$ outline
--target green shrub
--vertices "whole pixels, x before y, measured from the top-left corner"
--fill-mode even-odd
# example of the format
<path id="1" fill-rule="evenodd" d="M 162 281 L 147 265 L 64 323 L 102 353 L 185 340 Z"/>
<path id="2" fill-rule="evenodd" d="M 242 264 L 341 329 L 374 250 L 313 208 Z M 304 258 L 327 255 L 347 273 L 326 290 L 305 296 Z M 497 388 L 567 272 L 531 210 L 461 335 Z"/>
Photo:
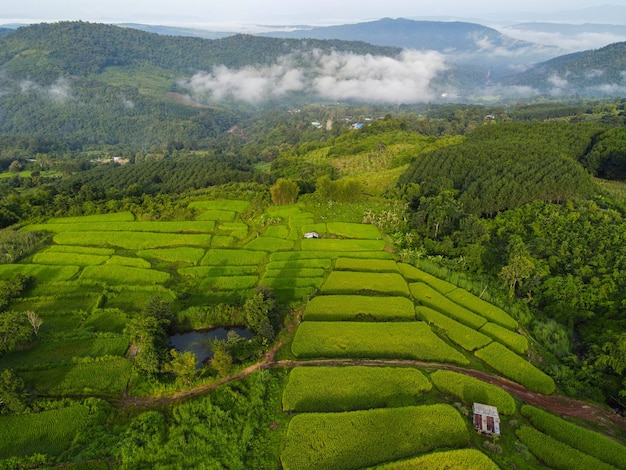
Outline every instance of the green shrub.
<path id="1" fill-rule="evenodd" d="M 469 435 L 464 421 L 455 409 L 448 405 L 439 404 L 427 406 L 380 409 L 339 413 L 312 413 L 296 415 L 289 423 L 284 450 L 281 457 L 284 470 L 333 469 L 356 469 L 413 456 L 440 447 L 452 448 L 467 445 Z"/>
<path id="2" fill-rule="evenodd" d="M 439 370 L 431 374 L 430 378 L 437 389 L 444 393 L 450 394 L 469 404 L 476 402 L 497 407 L 500 414 L 507 415 L 514 415 L 516 411 L 516 405 L 511 395 L 495 385 L 491 385 L 473 377 L 452 371 Z"/>
<path id="3" fill-rule="evenodd" d="M 457 289 L 457 286 L 425 272 L 411 265 L 404 263 L 398 263 L 398 267 L 401 273 L 407 280 L 425 283 L 442 294 L 447 294 Z"/>
<path id="4" fill-rule="evenodd" d="M 339 270 L 353 271 L 374 272 L 382 273 L 383 272 L 399 273 L 399 270 L 395 261 L 391 260 L 363 259 L 345 258 L 337 258 L 334 269 Z"/>
<path id="5" fill-rule="evenodd" d="M 523 426 L 516 431 L 516 435 L 540 461 L 552 468 L 559 470 L 606 470 L 613 469 L 614 467 L 563 443 L 529 426 Z"/>
<path id="6" fill-rule="evenodd" d="M 545 394 L 552 394 L 555 390 L 555 385 L 553 379 L 507 348 L 499 343 L 493 342 L 484 348 L 475 352 L 475 356 L 483 361 L 506 377 L 520 384 L 533 391 Z"/>
<path id="7" fill-rule="evenodd" d="M 167 282 L 171 276 L 168 273 L 150 269 L 137 268 L 128 266 L 114 265 L 104 265 L 100 266 L 86 266 L 81 274 L 80 279 L 95 280 L 102 281 L 112 285 L 145 284 L 161 284 Z"/>
<path id="8" fill-rule="evenodd" d="M 438 311 L 472 328 L 477 329 L 485 324 L 487 320 L 450 300 L 444 295 L 425 283 L 418 282 L 409 284 L 411 295 L 421 304 Z"/>
<path id="9" fill-rule="evenodd" d="M 312 412 L 350 411 L 362 409 L 381 408 L 412 405 L 416 404 L 421 394 L 430 391 L 432 386 L 428 379 L 417 369 L 407 368 L 372 367 L 354 366 L 356 367 L 298 367 L 292 370 L 283 393 L 283 411 Z"/>
<path id="10" fill-rule="evenodd" d="M 385 244 L 384 240 L 370 240 L 348 239 L 323 239 L 305 239 L 301 240 L 301 249 L 304 251 L 325 251 L 352 252 L 383 251 Z"/>
<path id="11" fill-rule="evenodd" d="M 524 405 L 521 409 L 522 415 L 529 418 L 534 427 L 540 431 L 547 434 L 553 438 L 566 444 L 580 451 L 597 458 L 620 469 L 626 469 L 626 446 L 598 433 L 582 428 L 571 423 L 544 410 L 528 405 Z"/>
<path id="12" fill-rule="evenodd" d="M 315 297 L 309 301 L 304 312 L 303 319 L 310 321 L 324 321 L 365 320 L 386 321 L 401 320 L 410 321 L 415 320 L 414 304 L 405 297 L 385 297 L 350 295 L 326 295 Z"/>
<path id="13" fill-rule="evenodd" d="M 81 405 L 73 405 L 66 408 L 58 409 L 23 415 L 0 416 L 0 459 L 5 459 L 14 456 L 22 457 L 37 453 L 55 456 L 68 449 L 76 434 L 85 427 L 88 421 L 89 407 Z"/>
<path id="14" fill-rule="evenodd" d="M 428 307 L 418 306 L 414 309 L 418 318 L 434 325 L 445 332 L 448 337 L 456 344 L 468 351 L 473 351 L 487 345 L 493 341 L 490 338 L 481 333 L 438 312 Z"/>
<path id="15" fill-rule="evenodd" d="M 373 292 L 386 295 L 403 296 L 409 297 L 409 289 L 403 277 L 396 273 L 370 273 L 360 272 L 332 271 L 328 277 L 321 290 L 322 294 L 336 294 L 340 295 L 349 294 L 355 294 L 367 292 Z"/>
<path id="16" fill-rule="evenodd" d="M 510 330 L 515 330 L 518 326 L 518 322 L 511 317 L 508 313 L 492 304 L 483 300 L 466 290 L 459 288 L 447 293 L 448 298 L 462 306 L 486 318 L 486 319 Z"/>
<path id="17" fill-rule="evenodd" d="M 366 239 L 377 240 L 381 238 L 380 230 L 376 226 L 368 224 L 349 223 L 343 222 L 327 222 L 327 230 L 329 233 L 337 235 L 341 237 L 359 239 Z"/>
<path id="18" fill-rule="evenodd" d="M 413 470 L 417 469 L 440 470 L 497 470 L 500 468 L 483 453 L 475 449 L 460 449 L 451 451 L 435 452 L 402 461 L 388 463 L 375 467 L 375 470 Z"/>
<path id="19" fill-rule="evenodd" d="M 360 322 L 306 322 L 300 323 L 291 348 L 295 356 L 304 358 L 325 357 L 368 358 L 397 358 L 454 363 L 462 365 L 470 364 L 467 358 L 436 336 L 425 323 L 419 322 L 366 323 Z"/>
<path id="20" fill-rule="evenodd" d="M 137 255 L 144 258 L 153 258 L 169 262 L 185 262 L 194 265 L 200 262 L 205 253 L 205 250 L 201 248 L 187 247 L 175 247 L 173 248 L 166 248 L 143 250 L 138 251 Z"/>
<path id="21" fill-rule="evenodd" d="M 479 331 L 487 335 L 506 346 L 518 354 L 525 354 L 528 350 L 528 341 L 526 337 L 511 331 L 497 324 L 488 322 L 481 327 Z"/>

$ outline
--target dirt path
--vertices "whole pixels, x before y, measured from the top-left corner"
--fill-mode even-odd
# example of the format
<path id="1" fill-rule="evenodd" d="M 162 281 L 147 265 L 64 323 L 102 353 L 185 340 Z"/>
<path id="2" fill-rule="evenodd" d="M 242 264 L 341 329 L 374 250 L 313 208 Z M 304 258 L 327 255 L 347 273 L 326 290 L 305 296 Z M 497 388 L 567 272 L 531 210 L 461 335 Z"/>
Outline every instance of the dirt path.
<path id="1" fill-rule="evenodd" d="M 327 359 L 300 361 L 285 360 L 275 361 L 275 355 L 282 344 L 280 340 L 273 348 L 266 353 L 263 360 L 227 377 L 218 380 L 214 382 L 193 387 L 171 395 L 160 397 L 142 397 L 125 399 L 121 404 L 122 409 L 129 406 L 151 407 L 168 404 L 180 400 L 201 395 L 227 383 L 245 378 L 256 371 L 271 368 L 291 368 L 299 366 L 330 366 L 334 367 L 351 366 L 359 366 L 378 367 L 383 366 L 410 367 L 439 370 L 450 370 L 474 377 L 480 380 L 497 386 L 514 395 L 526 403 L 550 410 L 558 414 L 587 420 L 606 427 L 609 422 L 621 428 L 626 430 L 626 419 L 618 414 L 605 409 L 600 406 L 556 395 L 545 395 L 530 391 L 521 385 L 501 377 L 480 371 L 446 364 L 407 360 L 334 359 Z"/>

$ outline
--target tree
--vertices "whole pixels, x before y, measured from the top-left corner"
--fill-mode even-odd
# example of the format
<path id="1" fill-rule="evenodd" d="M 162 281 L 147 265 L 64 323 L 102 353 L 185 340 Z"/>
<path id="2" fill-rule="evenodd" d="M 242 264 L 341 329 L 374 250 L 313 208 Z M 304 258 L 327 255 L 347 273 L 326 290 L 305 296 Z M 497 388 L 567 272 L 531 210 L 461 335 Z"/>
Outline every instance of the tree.
<path id="1" fill-rule="evenodd" d="M 19 344 L 24 343 L 30 340 L 32 334 L 31 329 L 25 316 L 19 312 L 2 312 L 0 315 L 0 355 L 12 350 Z"/>
<path id="2" fill-rule="evenodd" d="M 299 191 L 299 187 L 294 181 L 284 178 L 279 178 L 274 185 L 270 188 L 271 198 L 274 204 L 279 205 L 295 204 Z"/>
<path id="3" fill-rule="evenodd" d="M 30 310 L 29 309 L 26 313 L 27 318 L 29 322 L 32 327 L 36 337 L 37 335 L 38 337 L 38 332 L 40 328 L 43 323 L 43 321 L 34 311 Z"/>
<path id="4" fill-rule="evenodd" d="M 9 166 L 8 170 L 12 173 L 18 173 L 22 170 L 22 166 L 20 162 L 16 160 L 14 160 Z"/>
<path id="5" fill-rule="evenodd" d="M 275 330 L 270 319 L 276 306 L 275 300 L 270 295 L 263 292 L 256 292 L 253 297 L 247 300 L 243 307 L 245 314 L 246 326 L 256 334 L 260 336 L 263 344 L 266 346 L 275 339 Z"/>
<path id="6" fill-rule="evenodd" d="M 522 283 L 525 279 L 530 278 L 535 269 L 535 265 L 530 258 L 521 254 L 517 254 L 512 257 L 507 265 L 502 268 L 499 274 L 499 278 L 506 284 L 508 285 L 509 291 L 509 295 L 513 297 L 517 285 Z"/>
<path id="7" fill-rule="evenodd" d="M 170 352 L 171 358 L 170 362 L 166 363 L 164 369 L 166 372 L 170 372 L 176 375 L 178 380 L 182 383 L 188 385 L 192 383 L 196 373 L 196 358 L 195 354 L 189 351 L 181 352 L 175 349 L 171 349 Z"/>
<path id="8" fill-rule="evenodd" d="M 226 345 L 221 341 L 213 341 L 211 344 L 211 348 L 213 352 L 213 356 L 210 361 L 211 365 L 217 372 L 220 377 L 227 377 L 230 373 L 232 366 L 233 361 L 231 356 L 227 350 Z"/>
<path id="9" fill-rule="evenodd" d="M 4 369 L 0 374 L 0 414 L 13 413 L 21 413 L 27 411 L 28 407 L 26 402 L 27 396 L 24 383 L 22 379 L 15 375 L 13 371 L 9 369 Z"/>

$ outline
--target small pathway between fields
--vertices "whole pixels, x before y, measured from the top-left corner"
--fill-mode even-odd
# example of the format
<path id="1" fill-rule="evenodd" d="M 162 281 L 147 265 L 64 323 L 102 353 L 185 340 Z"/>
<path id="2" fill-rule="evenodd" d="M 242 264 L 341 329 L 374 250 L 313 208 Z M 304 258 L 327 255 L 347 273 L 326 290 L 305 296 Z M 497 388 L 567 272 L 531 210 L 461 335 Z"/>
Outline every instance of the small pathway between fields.
<path id="1" fill-rule="evenodd" d="M 531 391 L 521 385 L 504 378 L 480 371 L 447 364 L 409 360 L 381 359 L 377 360 L 369 359 L 325 359 L 296 361 L 290 360 L 275 361 L 275 354 L 282 344 L 279 340 L 273 348 L 266 353 L 263 360 L 231 375 L 211 383 L 194 386 L 171 395 L 159 397 L 139 397 L 123 399 L 120 404 L 123 409 L 130 406 L 151 407 L 165 405 L 180 400 L 201 395 L 229 382 L 242 379 L 259 370 L 274 368 L 291 368 L 299 366 L 329 366 L 333 367 L 352 366 L 361 366 L 378 367 L 382 366 L 411 367 L 426 369 L 442 369 L 458 372 L 497 386 L 514 395 L 526 403 L 550 410 L 558 414 L 582 419 L 604 426 L 609 422 L 621 428 L 626 429 L 626 418 L 600 406 L 557 395 L 545 395 Z"/>

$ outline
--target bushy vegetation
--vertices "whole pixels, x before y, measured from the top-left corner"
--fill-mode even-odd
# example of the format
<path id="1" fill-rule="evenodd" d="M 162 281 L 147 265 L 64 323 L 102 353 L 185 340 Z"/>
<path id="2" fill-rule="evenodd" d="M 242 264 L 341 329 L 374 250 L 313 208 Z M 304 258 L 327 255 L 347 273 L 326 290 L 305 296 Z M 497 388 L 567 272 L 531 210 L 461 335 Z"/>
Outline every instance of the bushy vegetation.
<path id="1" fill-rule="evenodd" d="M 416 368 L 356 367 L 296 367 L 290 373 L 288 382 L 283 393 L 283 407 L 284 411 L 303 412 L 318 412 L 347 411 L 415 405 L 419 402 L 420 395 L 431 390 L 432 386 L 428 379 Z"/>
<path id="2" fill-rule="evenodd" d="M 308 469 L 329 468 L 356 469 L 413 456 L 440 447 L 460 447 L 467 444 L 469 437 L 464 421 L 455 409 L 448 405 L 433 405 L 427 406 L 380 409 L 339 413 L 317 413 L 301 414 L 294 417 L 289 424 L 286 446 L 280 457 L 285 470 L 293 469 L 304 470 Z"/>

